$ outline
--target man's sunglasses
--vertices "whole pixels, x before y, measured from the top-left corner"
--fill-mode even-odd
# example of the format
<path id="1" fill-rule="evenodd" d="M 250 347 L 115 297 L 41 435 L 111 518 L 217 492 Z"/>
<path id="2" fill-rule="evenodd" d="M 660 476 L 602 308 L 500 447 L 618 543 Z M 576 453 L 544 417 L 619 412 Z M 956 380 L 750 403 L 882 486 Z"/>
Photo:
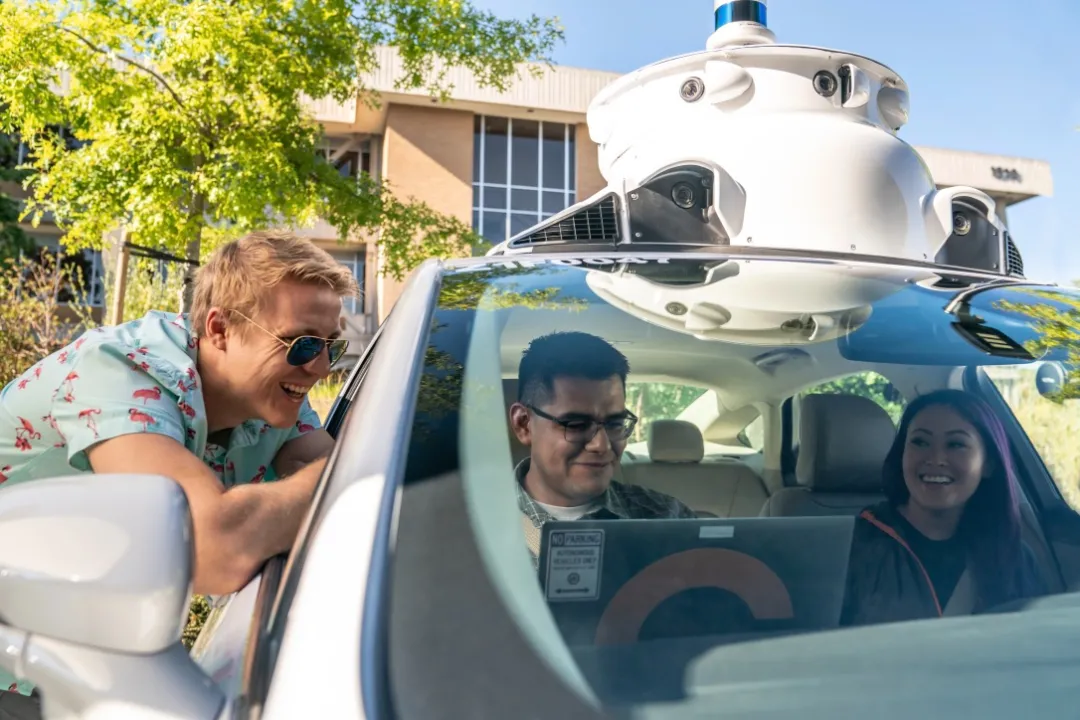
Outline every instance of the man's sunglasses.
<path id="1" fill-rule="evenodd" d="M 293 338 L 289 341 L 278 336 L 239 311 L 232 310 L 237 314 L 276 340 L 287 349 L 286 359 L 289 364 L 295 366 L 303 366 L 314 360 L 323 352 L 324 348 L 328 351 L 329 363 L 332 368 L 337 363 L 347 350 L 350 341 L 342 338 L 334 339 L 306 335 Z"/>

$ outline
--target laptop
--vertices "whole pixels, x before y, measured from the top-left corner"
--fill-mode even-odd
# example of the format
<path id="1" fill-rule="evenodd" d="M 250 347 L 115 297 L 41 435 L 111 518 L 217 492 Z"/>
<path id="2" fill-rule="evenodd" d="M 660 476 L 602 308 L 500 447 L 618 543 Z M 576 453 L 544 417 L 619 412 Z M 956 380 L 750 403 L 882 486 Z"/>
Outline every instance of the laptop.
<path id="1" fill-rule="evenodd" d="M 854 516 L 817 517 L 709 519 L 591 520 L 546 523 L 542 529 L 538 572 L 543 593 L 566 642 L 571 645 L 622 644 L 660 638 L 730 634 L 787 632 L 838 627 L 843 602 Z"/>

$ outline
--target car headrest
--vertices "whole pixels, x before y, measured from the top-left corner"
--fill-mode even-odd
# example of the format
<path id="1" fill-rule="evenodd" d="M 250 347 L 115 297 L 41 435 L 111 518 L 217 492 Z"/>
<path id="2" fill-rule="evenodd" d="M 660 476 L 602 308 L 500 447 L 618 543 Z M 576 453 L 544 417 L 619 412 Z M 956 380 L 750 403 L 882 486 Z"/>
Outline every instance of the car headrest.
<path id="1" fill-rule="evenodd" d="M 800 445 L 795 474 L 800 484 L 815 490 L 852 493 L 881 492 L 883 463 L 895 436 L 896 430 L 892 420 L 885 410 L 871 400 L 860 396 L 841 394 L 808 395 L 802 399 L 800 425 Z"/>
<path id="2" fill-rule="evenodd" d="M 692 463 L 700 462 L 704 455 L 704 441 L 700 430 L 690 422 L 678 420 L 656 420 L 650 425 L 647 435 L 647 445 L 650 458 L 653 462 Z"/>

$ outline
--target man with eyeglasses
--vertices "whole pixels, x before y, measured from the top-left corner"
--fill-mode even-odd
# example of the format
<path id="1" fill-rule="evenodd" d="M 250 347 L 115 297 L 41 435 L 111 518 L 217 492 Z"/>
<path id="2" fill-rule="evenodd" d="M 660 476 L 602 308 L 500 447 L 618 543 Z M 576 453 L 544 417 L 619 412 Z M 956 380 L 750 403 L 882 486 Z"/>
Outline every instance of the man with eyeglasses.
<path id="1" fill-rule="evenodd" d="M 282 233 L 254 233 L 219 248 L 198 271 L 191 317 L 158 311 L 124 324 L 87 331 L 67 347 L 41 360 L 0 392 L 0 488 L 37 479 L 87 472 L 160 474 L 178 481 L 187 495 L 193 519 L 195 549 L 194 588 L 197 593 L 220 595 L 242 589 L 267 558 L 290 550 L 334 442 L 307 401 L 307 391 L 329 373 L 348 345 L 339 335 L 342 298 L 358 294 L 352 273 L 309 241 Z"/>
<path id="2" fill-rule="evenodd" d="M 613 479 L 622 454 L 638 419 L 626 406 L 625 383 L 630 368 L 627 359 L 605 340 L 583 332 L 560 332 L 534 339 L 524 352 L 519 367 L 517 402 L 510 407 L 510 422 L 516 438 L 531 452 L 515 469 L 519 504 L 528 547 L 535 567 L 538 562 L 541 526 L 550 520 L 696 518 L 694 511 L 673 497 L 638 486 L 623 484 Z"/>

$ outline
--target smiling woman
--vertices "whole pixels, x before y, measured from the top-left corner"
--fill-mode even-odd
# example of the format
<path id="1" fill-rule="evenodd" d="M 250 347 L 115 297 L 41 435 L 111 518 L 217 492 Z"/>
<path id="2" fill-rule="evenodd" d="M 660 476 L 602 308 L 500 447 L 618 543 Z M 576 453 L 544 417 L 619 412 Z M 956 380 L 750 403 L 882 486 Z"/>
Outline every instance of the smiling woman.
<path id="1" fill-rule="evenodd" d="M 919 397 L 906 409 L 894 442 L 884 464 L 884 489 L 886 501 L 863 511 L 856 527 L 842 624 L 866 624 L 954 614 L 964 614 L 1043 594 L 1032 551 L 1022 543 L 1016 471 L 1004 429 L 988 405 L 977 397 L 955 390 L 941 390 Z"/>

